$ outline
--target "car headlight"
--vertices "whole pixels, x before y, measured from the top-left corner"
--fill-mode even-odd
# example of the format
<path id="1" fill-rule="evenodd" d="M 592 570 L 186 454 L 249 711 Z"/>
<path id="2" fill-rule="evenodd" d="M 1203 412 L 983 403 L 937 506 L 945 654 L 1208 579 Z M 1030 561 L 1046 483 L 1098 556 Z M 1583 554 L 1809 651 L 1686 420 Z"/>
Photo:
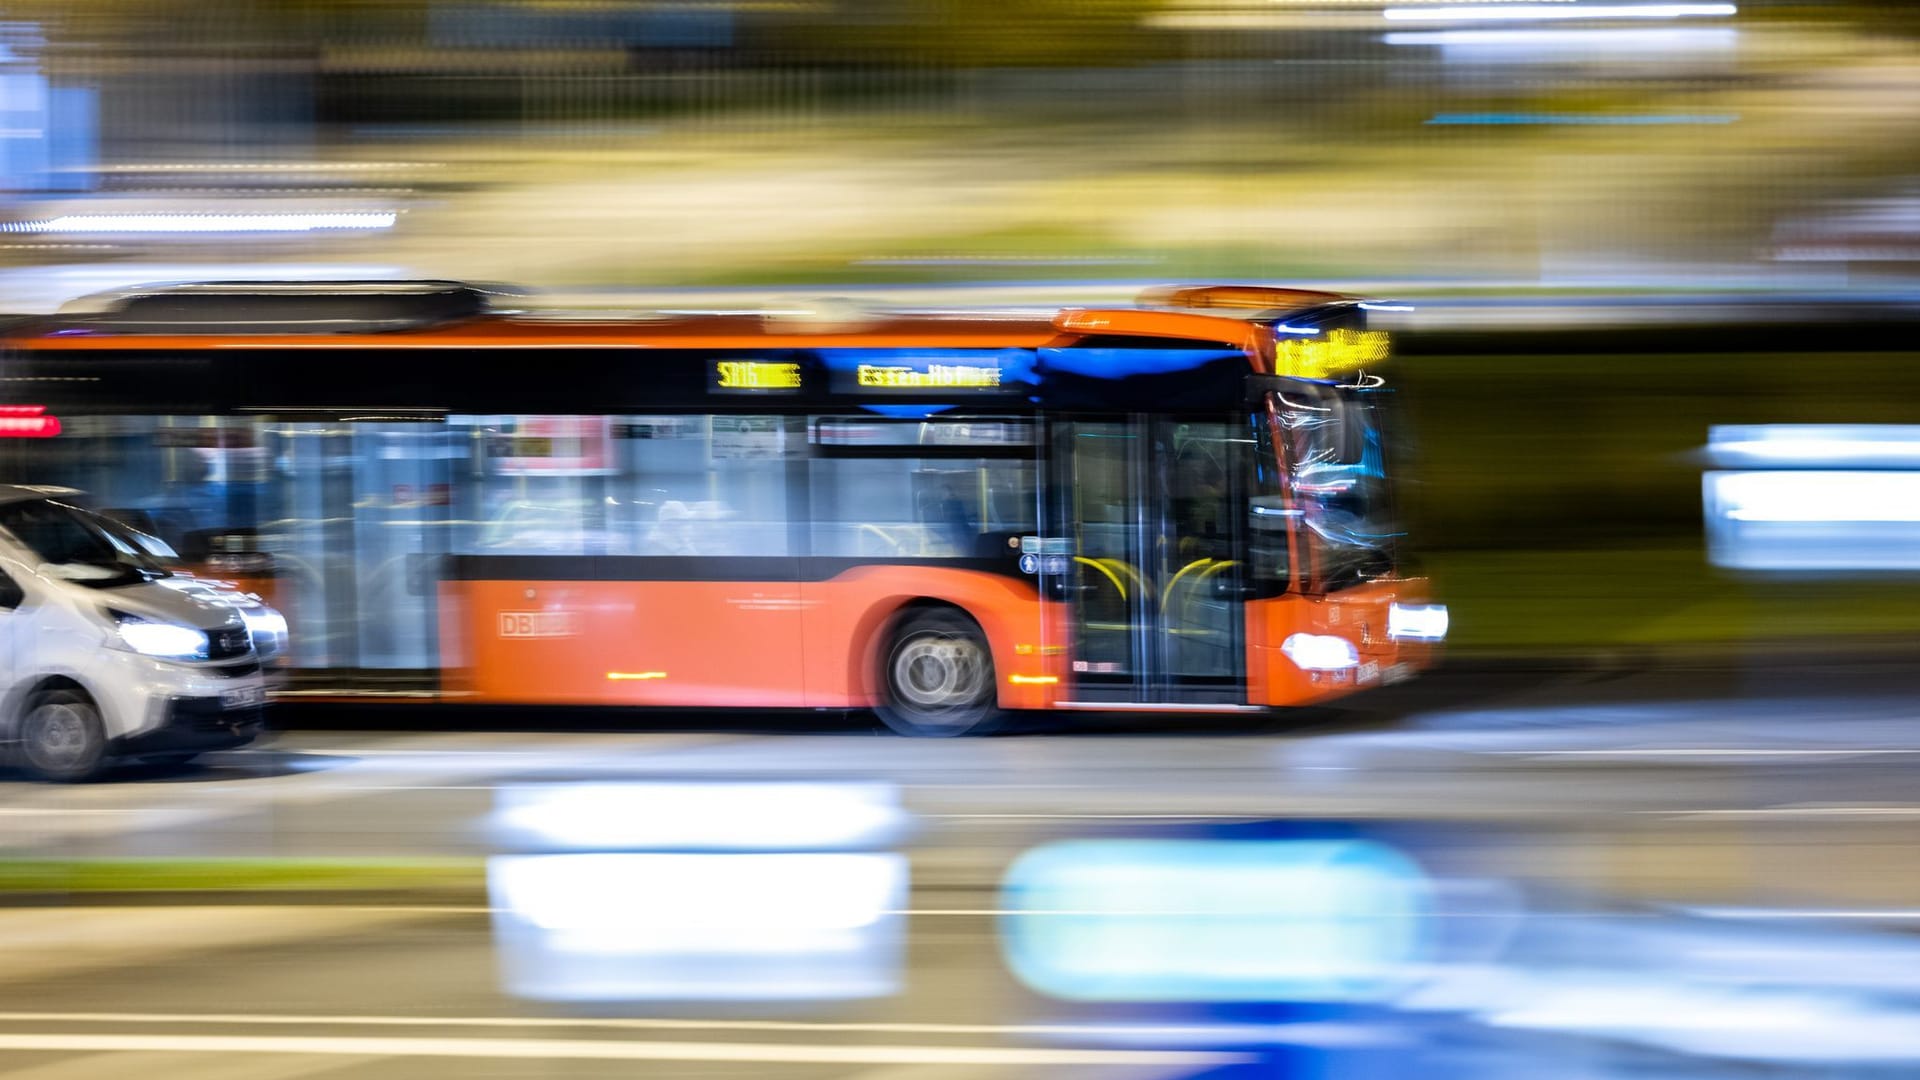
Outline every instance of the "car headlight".
<path id="1" fill-rule="evenodd" d="M 173 623 L 154 621 L 121 612 L 111 611 L 120 638 L 130 648 L 145 655 L 173 659 L 205 659 L 210 652 L 208 635 L 202 630 Z"/>
<path id="2" fill-rule="evenodd" d="M 242 618 L 257 650 L 266 653 L 277 651 L 286 640 L 288 633 L 288 624 L 283 614 L 270 608 L 261 607 L 241 610 Z"/>

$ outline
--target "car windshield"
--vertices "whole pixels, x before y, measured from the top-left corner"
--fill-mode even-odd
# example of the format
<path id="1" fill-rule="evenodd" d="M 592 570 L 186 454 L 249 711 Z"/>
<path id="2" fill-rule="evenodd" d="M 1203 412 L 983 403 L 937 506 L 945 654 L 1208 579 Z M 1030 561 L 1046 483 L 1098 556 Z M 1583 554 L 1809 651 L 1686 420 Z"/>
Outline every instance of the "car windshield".
<path id="1" fill-rule="evenodd" d="M 71 505 L 49 499 L 31 499 L 0 505 L 0 525 L 31 550 L 52 573 L 79 584 L 96 588 L 110 588 L 169 577 L 167 568 L 142 549 L 133 538 L 98 515 Z"/>

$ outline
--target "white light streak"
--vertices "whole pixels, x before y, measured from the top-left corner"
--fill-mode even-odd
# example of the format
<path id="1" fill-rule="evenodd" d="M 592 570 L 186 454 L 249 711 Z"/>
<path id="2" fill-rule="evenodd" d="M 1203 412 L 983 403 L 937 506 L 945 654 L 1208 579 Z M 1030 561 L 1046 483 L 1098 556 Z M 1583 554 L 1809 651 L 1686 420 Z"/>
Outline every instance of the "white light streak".
<path id="1" fill-rule="evenodd" d="M 508 833 L 523 835 L 545 850 L 811 850 L 865 846 L 888 841 L 907 826 L 908 816 L 899 804 L 897 788 L 885 783 L 664 783 L 525 785 L 500 790 L 493 824 Z"/>
<path id="2" fill-rule="evenodd" d="M 1670 19 L 1732 16 L 1737 13 L 1736 5 L 1728 3 L 1688 4 L 1678 3 L 1618 4 L 1534 3 L 1495 5 L 1484 4 L 1413 8 L 1388 8 L 1382 13 L 1386 20 L 1400 22 L 1518 22 L 1599 19 Z"/>
<path id="3" fill-rule="evenodd" d="M 395 211 L 372 212 L 262 213 L 225 213 L 73 214 L 40 221 L 17 222 L 0 225 L 0 233 L 204 234 L 215 233 L 291 233 L 337 230 L 373 230 L 391 228 L 398 218 Z"/>

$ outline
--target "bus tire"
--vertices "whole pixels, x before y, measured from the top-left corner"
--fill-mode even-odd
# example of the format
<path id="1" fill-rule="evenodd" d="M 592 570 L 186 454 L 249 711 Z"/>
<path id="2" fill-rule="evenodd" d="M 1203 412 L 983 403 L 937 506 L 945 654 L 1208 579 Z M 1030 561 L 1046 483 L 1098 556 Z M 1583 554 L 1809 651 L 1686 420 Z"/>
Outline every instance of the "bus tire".
<path id="1" fill-rule="evenodd" d="M 898 734 L 920 737 L 950 737 L 988 732 L 1001 721 L 992 657 L 985 635 L 971 618 L 952 608 L 927 608 L 908 612 L 895 626 L 882 662 L 883 696 L 876 711 L 885 725 Z"/>
<path id="2" fill-rule="evenodd" d="M 106 733 L 97 706 L 85 692 L 70 686 L 45 689 L 33 694 L 25 704 L 18 729 L 20 757 L 29 770 L 45 780 L 68 783 L 93 779 L 108 763 Z"/>

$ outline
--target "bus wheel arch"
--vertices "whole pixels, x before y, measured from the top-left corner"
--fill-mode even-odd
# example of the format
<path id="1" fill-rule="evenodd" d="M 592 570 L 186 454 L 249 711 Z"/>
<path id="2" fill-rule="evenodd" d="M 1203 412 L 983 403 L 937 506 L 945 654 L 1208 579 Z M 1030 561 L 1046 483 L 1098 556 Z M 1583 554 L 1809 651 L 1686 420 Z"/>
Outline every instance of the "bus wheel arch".
<path id="1" fill-rule="evenodd" d="M 989 637 L 979 620 L 964 608 L 947 601 L 921 597 L 897 608 L 873 639 L 873 678 L 875 711 L 888 727 L 899 734 L 923 737 L 948 737 L 989 732 L 1005 719 L 999 704 L 996 671 Z"/>

